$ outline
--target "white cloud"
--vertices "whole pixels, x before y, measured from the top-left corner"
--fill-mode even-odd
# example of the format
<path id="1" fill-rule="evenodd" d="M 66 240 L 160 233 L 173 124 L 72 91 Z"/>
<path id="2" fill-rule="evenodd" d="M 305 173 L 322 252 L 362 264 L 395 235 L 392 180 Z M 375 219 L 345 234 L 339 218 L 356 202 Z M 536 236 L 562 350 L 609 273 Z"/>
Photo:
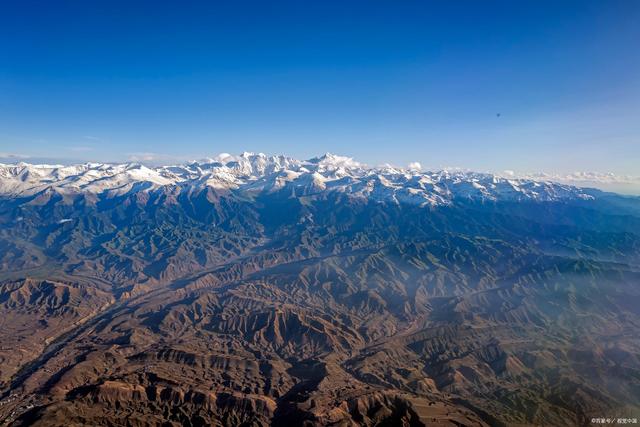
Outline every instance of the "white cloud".
<path id="1" fill-rule="evenodd" d="M 598 188 L 607 191 L 611 191 L 628 194 L 640 194 L 640 176 L 620 175 L 609 172 L 576 172 L 564 174 L 539 172 L 531 173 L 520 173 L 509 170 L 504 170 L 500 176 L 507 178 L 513 178 L 540 181 L 550 181 L 580 187 L 587 187 Z"/>
<path id="2" fill-rule="evenodd" d="M 186 161 L 187 158 L 183 156 L 169 155 L 169 154 L 150 152 L 136 152 L 132 153 L 126 153 L 126 160 L 130 162 L 134 162 L 147 163 L 154 165 L 164 165 L 173 164 Z"/>
<path id="3" fill-rule="evenodd" d="M 140 153 L 129 153 L 127 159 L 130 161 L 136 162 L 153 161 L 157 161 L 162 160 L 165 156 L 157 153 L 147 152 L 142 152 Z"/>
<path id="4" fill-rule="evenodd" d="M 330 153 L 326 153 L 317 160 L 319 165 L 327 166 L 335 168 L 359 168 L 364 166 L 363 164 L 354 160 L 353 158 L 345 156 L 341 156 Z"/>
<path id="5" fill-rule="evenodd" d="M 224 163 L 230 162 L 231 161 L 236 160 L 236 156 L 234 156 L 228 153 L 223 153 L 225 152 L 218 154 L 214 159 L 219 162 Z"/>
<path id="6" fill-rule="evenodd" d="M 30 156 L 21 154 L 13 153 L 8 153 L 0 152 L 0 158 L 5 159 L 10 159 L 14 160 L 21 159 L 26 159 L 30 158 Z"/>
<path id="7" fill-rule="evenodd" d="M 640 183 L 640 176 L 623 175 L 619 175 L 609 172 L 604 173 L 600 172 L 584 172 L 584 171 L 565 174 L 543 173 L 545 172 L 531 173 L 517 173 L 507 170 L 502 172 L 505 176 L 514 177 L 525 179 L 554 181 L 570 183 L 578 183 L 587 182 L 619 184 L 636 184 Z"/>
<path id="8" fill-rule="evenodd" d="M 414 170 L 418 171 L 422 169 L 422 167 L 421 163 L 417 162 L 413 162 L 409 163 L 407 168 L 410 170 Z"/>

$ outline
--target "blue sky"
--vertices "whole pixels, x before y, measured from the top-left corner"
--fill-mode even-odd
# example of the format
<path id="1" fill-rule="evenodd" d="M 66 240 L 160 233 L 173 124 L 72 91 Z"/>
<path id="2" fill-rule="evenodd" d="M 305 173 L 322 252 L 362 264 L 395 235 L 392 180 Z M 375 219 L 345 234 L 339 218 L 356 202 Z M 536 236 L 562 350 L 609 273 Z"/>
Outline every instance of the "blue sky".
<path id="1" fill-rule="evenodd" d="M 456 166 L 479 170 L 545 171 L 562 173 L 583 170 L 640 175 L 640 1 L 444 1 L 206 2 L 33 1 L 5 2 L 0 18 L 0 157 L 39 159 L 110 161 L 141 159 L 163 163 L 199 158 L 222 152 L 258 151 L 307 158 L 329 151 L 351 156 L 369 164 L 421 162 L 426 167 Z"/>

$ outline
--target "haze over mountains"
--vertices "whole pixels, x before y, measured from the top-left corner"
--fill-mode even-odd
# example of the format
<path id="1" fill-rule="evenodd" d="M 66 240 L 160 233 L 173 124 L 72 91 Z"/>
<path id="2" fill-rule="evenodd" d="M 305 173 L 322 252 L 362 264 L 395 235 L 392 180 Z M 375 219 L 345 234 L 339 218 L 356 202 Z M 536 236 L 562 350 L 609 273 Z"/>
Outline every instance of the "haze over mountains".
<path id="1" fill-rule="evenodd" d="M 640 199 L 552 182 L 459 171 L 424 172 L 416 170 L 366 167 L 351 159 L 328 154 L 305 162 L 286 157 L 245 153 L 181 165 L 149 168 L 138 164 L 86 164 L 61 167 L 23 164 L 0 165 L 0 421 L 6 425 L 226 425 L 588 425 L 591 417 L 640 415 Z"/>

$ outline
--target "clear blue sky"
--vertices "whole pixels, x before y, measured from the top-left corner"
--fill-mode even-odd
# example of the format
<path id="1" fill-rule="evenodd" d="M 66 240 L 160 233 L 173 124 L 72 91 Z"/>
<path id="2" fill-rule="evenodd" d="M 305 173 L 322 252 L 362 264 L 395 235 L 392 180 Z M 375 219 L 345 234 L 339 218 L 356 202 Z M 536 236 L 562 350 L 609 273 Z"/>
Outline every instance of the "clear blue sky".
<path id="1" fill-rule="evenodd" d="M 0 15 L 0 156 L 16 155 L 67 160 L 117 161 L 142 157 L 161 162 L 203 157 L 221 152 L 259 151 L 308 158 L 328 151 L 348 155 L 371 164 L 386 162 L 402 165 L 415 160 L 428 167 L 459 166 L 473 169 L 564 172 L 585 170 L 640 174 L 640 1 L 376 1 L 208 2 L 30 1 L 4 1 Z"/>

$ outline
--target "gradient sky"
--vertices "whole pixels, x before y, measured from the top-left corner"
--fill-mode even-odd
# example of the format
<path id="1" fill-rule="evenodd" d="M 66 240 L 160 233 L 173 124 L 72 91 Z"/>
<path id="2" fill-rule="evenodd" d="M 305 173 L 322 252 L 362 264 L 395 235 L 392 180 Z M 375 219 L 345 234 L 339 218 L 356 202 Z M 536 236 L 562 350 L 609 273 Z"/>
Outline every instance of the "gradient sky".
<path id="1" fill-rule="evenodd" d="M 0 157 L 42 159 L 107 161 L 140 160 L 165 163 L 209 156 L 221 152 L 255 151 L 309 158 L 328 151 L 350 156 L 369 164 L 421 162 L 424 167 L 456 166 L 479 170 L 545 171 L 562 173 L 582 170 L 640 175 L 640 1 L 375 1 L 209 2 L 30 1 L 3 2 L 0 12 Z"/>

